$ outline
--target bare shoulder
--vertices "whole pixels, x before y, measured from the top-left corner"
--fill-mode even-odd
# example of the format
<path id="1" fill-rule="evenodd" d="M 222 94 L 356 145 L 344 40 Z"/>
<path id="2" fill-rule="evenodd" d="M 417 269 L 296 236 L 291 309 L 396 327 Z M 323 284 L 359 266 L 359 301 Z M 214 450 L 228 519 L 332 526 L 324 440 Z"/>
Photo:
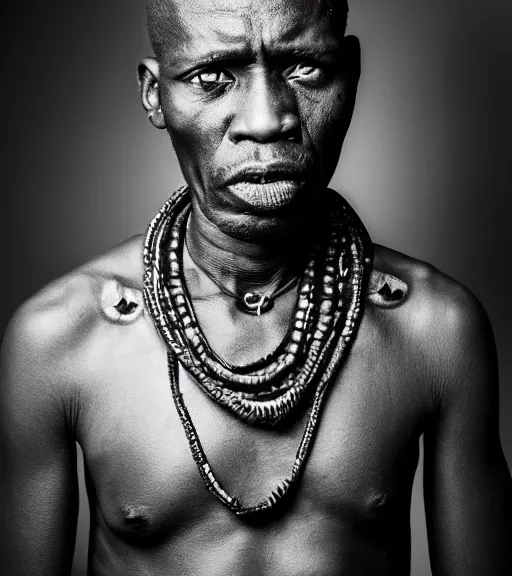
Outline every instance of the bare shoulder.
<path id="1" fill-rule="evenodd" d="M 14 314 L 7 328 L 2 345 L 3 364 L 7 366 L 16 366 L 30 371 L 59 373 L 59 368 L 72 351 L 81 349 L 99 323 L 111 320 L 108 315 L 130 316 L 130 314 L 119 314 L 115 307 L 124 296 L 129 295 L 125 300 L 132 317 L 135 311 L 128 306 L 130 299 L 142 304 L 140 293 L 142 277 L 142 236 L 136 236 L 90 262 L 52 282 L 22 304 Z"/>
<path id="2" fill-rule="evenodd" d="M 411 354 L 415 354 L 423 370 L 434 377 L 436 386 L 452 386 L 463 385 L 465 373 L 471 368 L 478 369 L 487 368 L 495 361 L 495 348 L 493 335 L 488 317 L 481 303 L 469 289 L 429 264 L 381 246 L 375 246 L 374 269 L 386 277 L 399 279 L 405 286 L 406 296 L 400 304 L 391 310 L 382 310 L 382 314 L 387 314 L 387 321 L 405 349 Z"/>
<path id="3" fill-rule="evenodd" d="M 374 269 L 392 278 L 398 278 L 405 284 L 407 296 L 404 300 L 401 312 L 408 320 L 413 321 L 418 330 L 418 334 L 426 336 L 440 335 L 444 333 L 451 336 L 472 331 L 481 328 L 481 322 L 487 323 L 487 316 L 481 304 L 472 292 L 460 283 L 427 263 L 382 246 L 376 246 L 374 262 Z"/>

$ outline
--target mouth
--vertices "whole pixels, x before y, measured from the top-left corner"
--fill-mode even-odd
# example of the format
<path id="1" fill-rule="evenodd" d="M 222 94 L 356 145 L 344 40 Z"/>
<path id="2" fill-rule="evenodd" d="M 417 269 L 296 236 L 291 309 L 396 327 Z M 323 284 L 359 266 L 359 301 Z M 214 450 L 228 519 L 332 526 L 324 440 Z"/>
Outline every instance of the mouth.
<path id="1" fill-rule="evenodd" d="M 226 182 L 227 187 L 230 192 L 249 205 L 256 211 L 265 211 L 282 208 L 292 203 L 304 186 L 306 177 L 305 172 L 292 165 L 268 166 L 248 166 L 244 168 Z"/>

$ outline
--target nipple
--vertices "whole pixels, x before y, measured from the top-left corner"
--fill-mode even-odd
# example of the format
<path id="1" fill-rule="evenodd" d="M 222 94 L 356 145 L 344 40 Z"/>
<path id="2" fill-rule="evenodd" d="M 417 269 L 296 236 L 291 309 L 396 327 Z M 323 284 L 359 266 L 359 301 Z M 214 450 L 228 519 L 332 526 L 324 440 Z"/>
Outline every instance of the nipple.
<path id="1" fill-rule="evenodd" d="M 146 506 L 128 505 L 123 507 L 122 511 L 124 519 L 125 524 L 129 527 L 134 530 L 142 530 L 148 527 L 149 523 L 148 510 Z"/>

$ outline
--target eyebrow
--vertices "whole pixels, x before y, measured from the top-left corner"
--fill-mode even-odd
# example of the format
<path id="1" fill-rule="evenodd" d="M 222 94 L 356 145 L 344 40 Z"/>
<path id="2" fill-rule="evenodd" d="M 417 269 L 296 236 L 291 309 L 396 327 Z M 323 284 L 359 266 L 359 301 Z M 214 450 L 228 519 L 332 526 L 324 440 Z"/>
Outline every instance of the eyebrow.
<path id="1" fill-rule="evenodd" d="M 176 55 L 176 61 L 181 61 L 186 68 L 190 70 L 219 63 L 239 63 L 251 61 L 255 60 L 255 54 L 250 46 L 245 44 L 237 48 L 213 50 L 208 53 L 202 54 L 195 56 Z M 289 57 L 301 57 L 313 59 L 318 58 L 333 58 L 338 56 L 340 52 L 340 47 L 334 44 L 329 44 L 322 46 L 313 47 L 286 45 L 277 46 L 265 51 L 271 58 L 283 59 Z"/>
<path id="2" fill-rule="evenodd" d="M 272 52 L 279 57 L 281 56 L 290 54 L 296 56 L 312 57 L 325 56 L 338 56 L 340 52 L 340 47 L 333 44 L 323 45 L 319 45 L 314 48 L 302 46 L 277 47 Z"/>
<path id="3" fill-rule="evenodd" d="M 248 46 L 237 48 L 212 50 L 203 54 L 192 54 L 184 51 L 180 52 L 174 52 L 169 62 L 172 65 L 191 70 L 202 66 L 206 66 L 217 63 L 231 61 L 240 61 L 253 59 L 254 55 Z"/>

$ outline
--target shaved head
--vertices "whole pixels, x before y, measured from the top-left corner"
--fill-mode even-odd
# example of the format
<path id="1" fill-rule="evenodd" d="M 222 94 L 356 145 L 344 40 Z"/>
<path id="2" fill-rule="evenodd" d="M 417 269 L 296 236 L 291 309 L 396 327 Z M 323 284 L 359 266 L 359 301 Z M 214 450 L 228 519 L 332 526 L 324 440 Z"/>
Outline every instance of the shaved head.
<path id="1" fill-rule="evenodd" d="M 168 38 L 175 30 L 176 26 L 177 14 L 179 11 L 179 4 L 174 0 L 146 0 L 146 15 L 147 25 L 152 46 L 158 60 L 162 59 L 165 52 Z M 348 15 L 348 4 L 347 0 L 314 0 L 316 3 L 325 5 L 325 9 L 329 12 L 341 34 L 345 33 L 346 24 Z M 214 9 L 217 4 L 219 10 L 223 10 L 223 2 L 220 0 L 212 0 L 212 6 Z M 257 0 L 240 0 L 240 6 L 257 3 Z M 294 0 L 288 0 L 293 4 Z M 187 0 L 188 3 L 194 0 Z"/>

